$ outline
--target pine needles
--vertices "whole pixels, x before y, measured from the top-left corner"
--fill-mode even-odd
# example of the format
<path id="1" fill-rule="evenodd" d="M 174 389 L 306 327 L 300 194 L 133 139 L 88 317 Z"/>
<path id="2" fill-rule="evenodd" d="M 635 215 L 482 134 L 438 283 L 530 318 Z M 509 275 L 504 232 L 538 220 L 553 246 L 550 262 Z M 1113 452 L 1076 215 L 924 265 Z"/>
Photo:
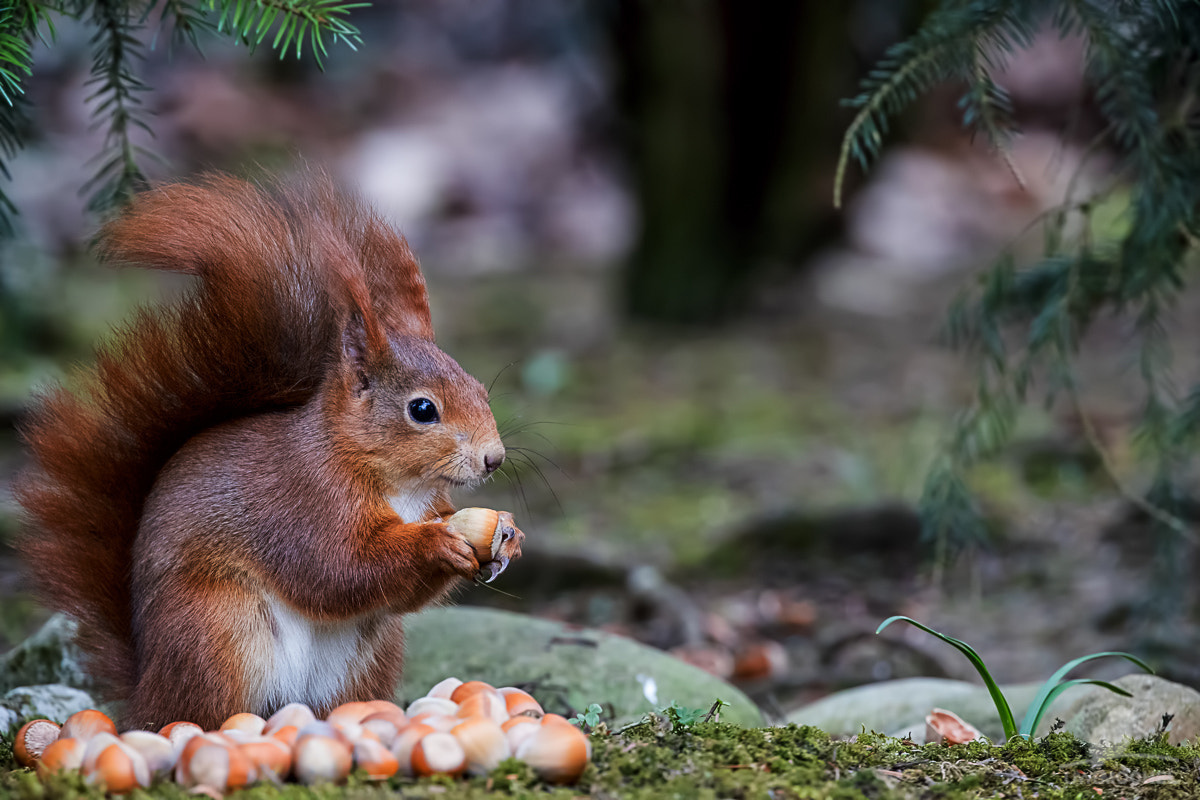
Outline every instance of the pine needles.
<path id="1" fill-rule="evenodd" d="M 54 40 L 53 18 L 58 15 L 87 21 L 92 26 L 89 101 L 96 126 L 105 130 L 103 149 L 95 161 L 95 172 L 84 184 L 90 211 L 102 212 L 123 204 L 146 180 L 141 164 L 152 153 L 133 142 L 137 131 L 153 135 L 140 98 L 150 90 L 137 71 L 144 58 L 143 30 L 155 11 L 172 29 L 172 45 L 188 44 L 200 51 L 203 35 L 229 36 L 253 49 L 266 42 L 283 58 L 290 54 L 302 59 L 306 48 L 321 69 L 332 45 L 342 44 L 355 50 L 362 40 L 359 30 L 347 20 L 351 11 L 370 3 L 335 0 L 60 0 L 11 0 L 0 13 L 0 173 L 9 178 L 7 166 L 23 147 L 30 124 L 23 106 L 25 85 L 34 70 L 32 43 L 37 35 L 49 44 Z M 10 235 L 15 208 L 7 196 L 0 191 L 0 237 Z"/>
<path id="2" fill-rule="evenodd" d="M 1090 235 L 1094 215 L 1104 196 L 1074 197 L 1074 180 L 1060 207 L 1042 219 L 1046 240 L 1040 261 L 1020 269 L 1007 254 L 948 312 L 945 338 L 978 364 L 975 403 L 960 419 L 951 442 L 928 475 L 921 506 L 927 534 L 943 552 L 975 543 L 987 535 L 964 475 L 971 464 L 996 452 L 1010 440 L 1018 411 L 1036 387 L 1047 403 L 1066 397 L 1105 464 L 1110 465 L 1084 409 L 1074 363 L 1084 335 L 1099 316 L 1120 313 L 1132 318 L 1138 339 L 1137 371 L 1145 396 L 1137 439 L 1148 472 L 1143 488 L 1117 486 L 1148 514 L 1163 546 L 1193 534 L 1179 515 L 1186 492 L 1181 488 L 1200 438 L 1200 385 L 1181 397 L 1174 384 L 1165 318 L 1184 285 L 1200 239 L 1200 5 L 1196 0 L 1054 0 L 1050 2 L 942 0 L 913 39 L 895 46 L 849 104 L 859 109 L 844 138 L 834 203 L 839 203 L 846 164 L 851 157 L 865 168 L 877 157 L 888 120 L 938 81 L 958 81 L 966 86 L 960 105 L 965 125 L 982 133 L 1001 150 L 1014 132 L 1009 98 L 993 79 L 999 67 L 1031 42 L 1034 32 L 1048 25 L 1062 35 L 1082 35 L 1086 42 L 1086 73 L 1105 126 L 1094 145 L 1116 151 L 1119 177 L 1129 192 L 1129 225 L 1118 241 L 1099 244 Z"/>
<path id="3" fill-rule="evenodd" d="M 132 144 L 131 131 L 136 128 L 151 133 L 140 111 L 140 95 L 149 90 L 134 71 L 136 63 L 143 59 L 141 44 L 136 35 L 140 26 L 131 16 L 133 12 L 123 0 L 93 0 L 91 12 L 95 31 L 90 41 L 92 52 L 91 76 L 86 84 L 93 89 L 87 100 L 93 104 L 93 113 L 98 125 L 107 125 L 107 130 L 97 172 L 82 188 L 91 193 L 87 207 L 92 211 L 101 211 L 126 203 L 147 182 L 138 162 L 138 156 L 147 154 L 145 149 Z"/>
<path id="4" fill-rule="evenodd" d="M 359 32 L 343 18 L 353 9 L 366 6 L 370 3 L 346 3 L 335 0 L 259 0 L 253 3 L 242 0 L 222 0 L 217 31 L 231 32 L 252 50 L 266 40 L 272 29 L 276 31 L 270 45 L 283 58 L 288 51 L 294 48 L 296 58 L 302 58 L 304 42 L 308 41 L 318 66 L 323 66 L 323 60 L 328 54 L 323 38 L 328 35 L 332 44 L 341 41 L 353 49 L 361 40 Z"/>
<path id="5" fill-rule="evenodd" d="M 53 34 L 53 28 L 47 10 L 34 0 L 16 0 L 0 11 L 0 173 L 9 180 L 8 164 L 24 145 L 29 122 L 25 109 L 23 81 L 32 74 L 32 38 L 43 24 Z M 6 193 L 0 190 L 0 239 L 12 235 L 11 215 L 17 211 Z"/>

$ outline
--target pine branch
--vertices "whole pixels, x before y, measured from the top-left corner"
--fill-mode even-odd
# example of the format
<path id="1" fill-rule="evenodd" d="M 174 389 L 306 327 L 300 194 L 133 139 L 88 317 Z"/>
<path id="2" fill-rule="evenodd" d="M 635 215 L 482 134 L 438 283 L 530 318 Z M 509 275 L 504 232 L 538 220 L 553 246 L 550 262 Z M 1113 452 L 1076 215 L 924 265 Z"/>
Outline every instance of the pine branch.
<path id="1" fill-rule="evenodd" d="M 1129 223 L 1118 240 L 1095 243 L 1091 232 L 1099 195 L 1078 199 L 1074 176 L 1060 206 L 1039 217 L 1046 234 L 1044 258 L 1020 270 L 1008 254 L 985 274 L 975 293 L 950 307 L 944 336 L 954 346 L 977 358 L 978 374 L 975 403 L 956 423 L 953 438 L 929 474 L 920 506 L 927 535 L 935 538 L 939 555 L 978 541 L 986 529 L 964 478 L 971 465 L 1000 451 L 1011 437 L 1016 415 L 1035 384 L 1048 403 L 1065 391 L 1088 427 L 1072 366 L 1089 325 L 1102 313 L 1132 313 L 1136 318 L 1138 376 L 1147 397 L 1135 440 L 1153 477 L 1149 494 L 1136 504 L 1147 510 L 1161 536 L 1191 536 L 1178 514 L 1181 480 L 1196 461 L 1192 454 L 1200 436 L 1200 385 L 1181 401 L 1174 387 L 1165 315 L 1184 284 L 1184 269 L 1200 238 L 1200 13 L 1197 0 L 1057 0 L 1051 3 L 1027 1 L 943 0 L 915 36 L 892 49 L 851 104 L 859 109 L 844 138 L 836 176 L 835 202 L 839 204 L 846 165 L 852 157 L 865 167 L 879 152 L 889 117 L 937 81 L 962 80 L 967 87 L 959 103 L 965 125 L 986 135 L 1003 155 L 1012 127 L 1010 100 L 993 78 L 1010 54 L 1028 47 L 1044 18 L 1062 34 L 1086 38 L 1087 76 L 1107 125 L 1086 150 L 1116 146 L 1120 162 L 1115 171 L 1129 185 Z M 1086 430 L 1104 464 L 1110 465 L 1093 430 Z M 1135 496 L 1113 475 L 1121 491 Z"/>
<path id="2" fill-rule="evenodd" d="M 134 72 L 134 65 L 144 58 L 142 45 L 135 35 L 142 27 L 129 4 L 121 0 L 93 0 L 92 18 L 96 31 L 91 40 L 93 61 L 88 85 L 97 87 L 87 100 L 95 103 L 92 113 L 97 125 L 107 125 L 104 148 L 98 158 L 100 164 L 95 175 L 84 184 L 83 191 L 90 192 L 88 210 L 102 212 L 124 204 L 138 190 L 146 185 L 146 177 L 138 162 L 139 156 L 148 155 L 145 150 L 133 144 L 130 133 L 139 128 L 152 136 L 151 130 L 142 118 L 140 94 L 149 89 Z"/>
<path id="3" fill-rule="evenodd" d="M 841 146 L 834 179 L 834 206 L 841 208 L 843 183 L 849 162 L 852 157 L 865 170 L 878 156 L 889 120 L 934 85 L 952 79 L 963 80 L 971 89 L 965 104 L 975 123 L 988 124 L 980 104 L 989 102 L 998 108 L 1005 101 L 1000 92 L 979 83 L 981 55 L 984 61 L 1030 43 L 1035 29 L 1033 22 L 1040 13 L 1038 5 L 1027 0 L 996 0 L 995 2 L 945 3 L 931 15 L 912 38 L 892 47 L 883 60 L 862 83 L 862 92 L 846 104 L 859 110 L 848 127 Z M 1001 114 L 989 111 L 993 131 L 999 131 Z"/>
<path id="4" fill-rule="evenodd" d="M 50 16 L 51 6 L 32 0 L 15 0 L 0 12 L 0 175 L 11 180 L 8 164 L 24 146 L 30 125 L 22 81 L 32 74 L 32 41 L 35 36 L 47 40 L 40 30 L 44 25 L 51 39 L 54 34 L 53 22 Z M 4 191 L 0 189 L 0 239 L 10 238 L 14 232 L 12 218 L 18 210 Z"/>
<path id="5" fill-rule="evenodd" d="M 985 52 L 977 52 L 975 71 L 967 91 L 959 103 L 965 127 L 982 130 L 998 151 L 1020 188 L 1024 191 L 1028 183 L 1011 157 L 1010 142 L 1016 127 L 1013 117 L 1012 103 L 1006 90 L 993 81 L 986 65 L 991 60 Z"/>
<path id="6" fill-rule="evenodd" d="M 955 42 L 945 41 L 941 45 L 922 52 L 912 48 L 899 48 L 872 73 L 865 88 L 866 92 L 847 104 L 860 109 L 850 124 L 842 141 L 834 179 L 834 208 L 840 208 L 842 204 L 842 187 L 849 160 L 853 157 L 865 169 L 877 157 L 888 127 L 888 119 L 910 102 L 917 93 L 925 91 L 943 77 L 940 66 L 943 55 L 959 44 Z"/>
<path id="7" fill-rule="evenodd" d="M 12 179 L 7 164 L 23 148 L 30 120 L 24 110 L 26 104 L 23 98 L 19 98 L 11 105 L 0 103 L 0 173 L 6 181 Z M 12 219 L 17 213 L 17 208 L 5 192 L 0 188 L 0 240 L 11 238 L 16 233 Z"/>
<path id="8" fill-rule="evenodd" d="M 32 74 L 32 51 L 23 22 L 11 8 L 0 12 L 0 100 L 12 107 L 16 97 L 24 93 L 21 83 L 24 78 Z"/>
<path id="9" fill-rule="evenodd" d="M 161 7 L 161 17 L 172 24 L 172 46 L 185 42 L 200 50 L 200 34 L 218 31 L 235 36 L 252 49 L 272 35 L 271 45 L 284 57 L 289 51 L 302 58 L 306 44 L 320 67 L 330 44 L 343 43 L 353 49 L 362 42 L 359 30 L 345 19 L 353 9 L 369 6 L 369 2 L 343 2 L 336 0 L 190 0 L 10 0 L 0 11 L 0 174 L 7 176 L 7 162 L 22 148 L 28 123 L 19 104 L 24 79 L 32 73 L 32 40 L 43 23 L 53 38 L 52 12 L 87 19 L 95 30 L 90 42 L 92 57 L 88 99 L 96 127 L 105 129 L 103 150 L 96 159 L 96 172 L 84 185 L 90 211 L 105 211 L 122 204 L 147 182 L 140 161 L 153 154 L 132 142 L 137 128 L 152 136 L 141 102 L 141 94 L 149 89 L 135 69 L 145 56 L 139 36 L 152 11 Z M 15 211 L 11 202 L 0 190 L 0 236 L 11 229 L 9 214 Z M 208 17 L 218 15 L 216 25 Z"/>
<path id="10" fill-rule="evenodd" d="M 196 2 L 189 0 L 163 0 L 162 20 L 170 19 L 172 23 L 172 47 L 180 46 L 185 42 L 191 45 L 198 53 L 203 54 L 200 38 L 201 33 L 208 34 L 217 32 L 216 26 L 207 19 L 207 11 Z"/>
<path id="11" fill-rule="evenodd" d="M 1152 160 L 1158 120 L 1155 109 L 1154 94 L 1148 82 L 1146 63 L 1153 55 L 1147 50 L 1152 39 L 1146 40 L 1144 13 L 1146 3 L 1097 3 L 1093 0 L 1063 0 L 1063 11 L 1056 20 L 1063 34 L 1078 32 L 1085 35 L 1087 43 L 1086 60 L 1099 105 L 1112 128 L 1117 142 L 1133 151 L 1139 158 Z"/>
<path id="12" fill-rule="evenodd" d="M 209 0 L 209 8 L 219 9 L 219 17 L 216 27 L 218 31 L 230 33 L 253 51 L 275 30 L 270 46 L 279 52 L 281 60 L 293 47 L 297 58 L 301 58 L 306 39 L 319 69 L 324 69 L 323 58 L 329 54 L 325 44 L 325 36 L 334 44 L 341 42 L 354 50 L 362 41 L 360 31 L 345 19 L 353 9 L 369 6 L 364 2 L 342 2 L 336 0 L 226 0 Z"/>

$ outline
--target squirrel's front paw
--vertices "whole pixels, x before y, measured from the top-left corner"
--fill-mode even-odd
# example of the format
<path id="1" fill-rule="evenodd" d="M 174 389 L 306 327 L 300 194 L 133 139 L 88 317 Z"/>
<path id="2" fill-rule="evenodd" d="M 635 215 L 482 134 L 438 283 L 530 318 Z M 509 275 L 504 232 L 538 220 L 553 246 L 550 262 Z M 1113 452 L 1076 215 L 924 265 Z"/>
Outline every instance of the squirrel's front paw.
<path id="1" fill-rule="evenodd" d="M 473 579 L 480 570 L 480 562 L 470 542 L 464 539 L 461 533 L 451 527 L 447 521 L 443 528 L 444 534 L 438 537 L 436 545 L 436 556 L 445 566 L 447 570 L 460 576 Z"/>
<path id="2" fill-rule="evenodd" d="M 477 578 L 489 583 L 502 573 L 513 559 L 520 557 L 524 534 L 515 526 L 511 513 L 481 508 L 466 508 L 457 512 L 445 521 L 449 529 L 459 534 L 472 546 L 481 566 Z"/>

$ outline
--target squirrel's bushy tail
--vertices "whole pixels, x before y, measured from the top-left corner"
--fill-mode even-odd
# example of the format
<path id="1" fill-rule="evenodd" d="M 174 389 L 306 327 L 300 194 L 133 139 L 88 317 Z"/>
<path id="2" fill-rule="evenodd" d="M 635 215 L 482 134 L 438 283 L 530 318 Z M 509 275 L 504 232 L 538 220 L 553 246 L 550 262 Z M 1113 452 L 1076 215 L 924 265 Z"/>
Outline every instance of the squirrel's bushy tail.
<path id="1" fill-rule="evenodd" d="M 198 285 L 173 305 L 143 311 L 98 352 L 96 362 L 65 387 L 53 388 L 38 397 L 20 430 L 32 460 L 16 482 L 16 495 L 28 518 L 20 545 L 42 599 L 79 620 L 79 643 L 89 655 L 89 671 L 117 698 L 126 696 L 136 676 L 131 625 L 131 555 L 144 501 L 165 462 L 191 437 L 209 427 L 234 418 L 305 401 L 340 354 L 341 334 L 352 311 L 362 315 L 369 338 L 377 340 L 390 330 L 432 339 L 424 282 L 406 242 L 359 202 L 340 193 L 322 175 L 266 189 L 230 177 L 210 176 L 194 184 L 171 184 L 144 194 L 102 232 L 100 251 L 110 261 L 199 275 Z"/>

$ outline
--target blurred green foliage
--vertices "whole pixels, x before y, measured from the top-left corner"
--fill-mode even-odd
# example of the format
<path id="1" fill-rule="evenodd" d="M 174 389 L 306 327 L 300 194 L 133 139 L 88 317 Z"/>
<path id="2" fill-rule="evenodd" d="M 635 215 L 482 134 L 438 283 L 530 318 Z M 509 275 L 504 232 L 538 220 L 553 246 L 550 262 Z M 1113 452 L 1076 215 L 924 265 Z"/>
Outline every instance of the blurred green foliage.
<path id="1" fill-rule="evenodd" d="M 983 135 L 1003 154 L 1016 129 L 1011 101 L 999 75 L 1045 29 L 1086 40 L 1086 76 L 1101 122 L 1086 154 L 1112 153 L 1118 161 L 1109 184 L 1086 194 L 1072 180 L 1061 204 L 1042 217 L 1043 255 L 1037 262 L 1023 267 L 1011 253 L 1004 256 L 950 311 L 945 328 L 946 340 L 970 356 L 978 370 L 974 404 L 962 414 L 949 444 L 930 469 L 922 503 L 927 535 L 948 551 L 980 543 L 988 532 L 966 476 L 974 463 L 1003 451 L 1012 440 L 1017 417 L 1026 404 L 1040 399 L 1049 407 L 1059 400 L 1071 410 L 1112 482 L 1154 520 L 1153 535 L 1159 550 L 1175 550 L 1181 540 L 1195 541 L 1193 526 L 1182 518 L 1200 440 L 1200 386 L 1177 387 L 1168 329 L 1170 313 L 1183 291 L 1200 241 L 1200 72 L 1194 44 L 1200 40 L 1200 4 L 1189 0 L 1139 0 L 1117 3 L 1017 0 L 942 0 L 914 35 L 891 49 L 848 104 L 858 111 L 844 136 L 834 203 L 840 202 L 841 181 L 851 159 L 866 168 L 879 154 L 894 115 L 936 85 L 956 81 L 965 86 L 959 104 L 964 125 Z M 1113 317 L 1129 319 L 1137 345 L 1132 370 L 1140 384 L 1142 411 L 1136 436 L 1141 472 L 1130 486 L 1118 475 L 1088 413 L 1077 364 L 1085 336 L 1098 320 Z M 1175 565 L 1155 583 L 1178 614 L 1187 568 Z"/>

